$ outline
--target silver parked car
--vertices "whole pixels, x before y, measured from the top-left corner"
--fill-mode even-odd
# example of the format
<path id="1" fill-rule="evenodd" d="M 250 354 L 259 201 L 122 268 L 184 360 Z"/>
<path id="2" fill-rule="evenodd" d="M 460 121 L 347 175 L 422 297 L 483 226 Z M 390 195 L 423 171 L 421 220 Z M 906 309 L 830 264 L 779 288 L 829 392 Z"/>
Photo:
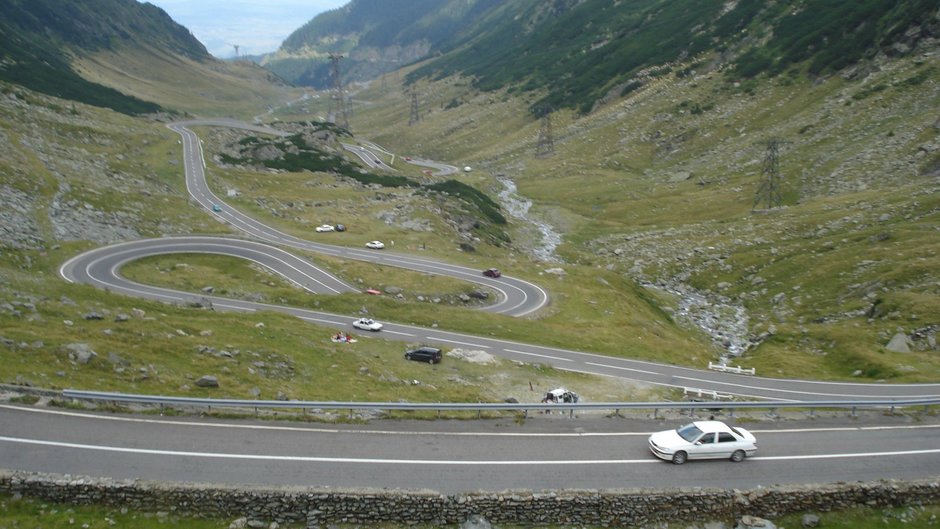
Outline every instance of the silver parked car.
<path id="1" fill-rule="evenodd" d="M 729 459 L 734 462 L 739 462 L 756 453 L 757 449 L 756 438 L 744 428 L 730 426 L 721 421 L 709 420 L 692 422 L 678 428 L 654 433 L 649 438 L 649 447 L 653 454 L 662 459 L 681 465 L 690 459 Z"/>

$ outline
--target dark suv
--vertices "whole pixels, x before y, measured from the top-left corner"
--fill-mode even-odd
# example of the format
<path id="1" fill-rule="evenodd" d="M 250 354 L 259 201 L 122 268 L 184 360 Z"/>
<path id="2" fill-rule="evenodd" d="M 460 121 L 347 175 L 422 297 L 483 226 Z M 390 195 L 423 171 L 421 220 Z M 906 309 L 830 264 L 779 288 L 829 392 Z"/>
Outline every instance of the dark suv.
<path id="1" fill-rule="evenodd" d="M 426 346 L 407 351 L 404 356 L 407 360 L 424 361 L 433 364 L 440 363 L 442 358 L 442 353 L 441 349 Z"/>

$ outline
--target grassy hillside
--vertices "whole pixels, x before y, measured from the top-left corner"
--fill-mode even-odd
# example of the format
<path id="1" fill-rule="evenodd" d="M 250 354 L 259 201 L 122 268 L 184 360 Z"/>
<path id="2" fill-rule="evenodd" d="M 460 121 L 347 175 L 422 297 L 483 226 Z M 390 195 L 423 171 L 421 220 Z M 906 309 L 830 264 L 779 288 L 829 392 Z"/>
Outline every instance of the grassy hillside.
<path id="1" fill-rule="evenodd" d="M 474 30 L 476 21 L 502 2 L 495 0 L 406 0 L 352 0 L 345 6 L 320 14 L 293 32 L 284 42 L 278 51 L 262 60 L 265 67 L 296 84 L 324 89 L 331 85 L 330 53 L 344 54 L 342 70 L 344 82 L 367 81 L 436 52 L 458 36 Z"/>
<path id="2" fill-rule="evenodd" d="M 268 102 L 280 103 L 300 96 L 299 90 L 291 93 L 273 74 L 248 63 L 227 63 L 213 59 L 187 29 L 177 24 L 161 8 L 131 0 L 79 0 L 71 2 L 3 0 L 4 16 L 0 21 L 0 79 L 46 94 L 134 115 L 166 111 L 249 117 L 262 111 Z"/>
<path id="3" fill-rule="evenodd" d="M 147 42 L 176 54 L 199 60 L 209 58 L 206 48 L 184 27 L 176 23 L 161 9 L 149 3 L 139 3 L 133 0 L 73 0 L 65 4 L 54 0 L 3 0 L 4 14 L 3 24 L 7 30 L 15 30 L 21 33 L 44 38 L 38 44 L 43 47 L 59 45 L 77 51 L 94 51 L 104 49 L 115 49 L 124 45 Z"/>
<path id="4" fill-rule="evenodd" d="M 48 94 L 130 114 L 152 113 L 161 110 L 159 104 L 141 99 L 138 94 L 101 85 L 80 77 L 70 65 L 71 58 L 101 51 L 116 51 L 137 46 L 142 42 L 171 54 L 186 57 L 197 61 L 209 59 L 207 51 L 186 29 L 172 21 L 166 13 L 151 4 L 140 4 L 133 0 L 78 0 L 65 3 L 46 0 L 3 0 L 4 15 L 0 23 L 0 51 L 5 66 L 0 69 L 0 78 Z M 109 13 L 103 18 L 100 13 Z"/>
<path id="5" fill-rule="evenodd" d="M 778 77 L 737 81 L 692 63 L 679 66 L 622 97 L 615 98 L 586 117 L 566 110 L 552 114 L 556 155 L 540 159 L 533 155 L 540 125 L 527 112 L 539 95 L 480 91 L 456 77 L 420 85 L 423 121 L 408 128 L 408 100 L 395 90 L 375 87 L 359 95 L 370 109 L 357 114 L 352 125 L 392 149 L 415 149 L 420 155 L 468 163 L 478 169 L 464 179 L 490 192 L 500 189 L 496 174 L 514 179 L 521 193 L 535 201 L 535 212 L 565 234 L 557 253 L 567 269 L 604 270 L 647 284 L 692 287 L 713 299 L 746 308 L 748 337 L 754 344 L 743 360 L 765 374 L 868 380 L 936 380 L 938 369 L 934 336 L 940 322 L 937 285 L 938 255 L 937 223 L 940 125 L 935 121 L 940 73 L 930 58 L 937 50 L 930 47 L 901 60 L 879 59 L 839 75 L 820 79 L 807 74 L 812 62 L 801 63 L 802 70 Z M 767 141 L 779 139 L 783 206 L 765 211 L 757 202 Z M 912 353 L 889 352 L 885 347 L 898 332 L 906 336 Z M 681 325 L 681 297 L 661 305 Z M 516 246 L 525 246 L 524 222 L 512 233 Z M 621 314 L 615 325 L 632 321 L 632 315 Z"/>
<path id="6" fill-rule="evenodd" d="M 937 221 L 940 208 L 940 125 L 936 120 L 940 84 L 935 45 L 924 40 L 899 56 L 877 55 L 831 75 L 818 75 L 812 58 L 787 66 L 779 76 L 733 77 L 715 69 L 724 52 L 703 53 L 655 70 L 629 90 L 608 91 L 590 113 L 567 107 L 552 113 L 555 155 L 534 156 L 540 125 L 531 112 L 553 88 L 482 90 L 471 77 L 413 78 L 421 120 L 409 126 L 409 102 L 401 80 L 421 64 L 355 94 L 351 130 L 396 152 L 393 175 L 422 185 L 390 187 L 302 164 L 263 166 L 256 159 L 228 160 L 233 147 L 256 141 L 239 132 L 202 128 L 211 186 L 232 205 L 292 234 L 356 247 L 378 238 L 396 249 L 482 269 L 494 266 L 547 287 L 552 304 L 534 317 L 519 320 L 469 310 L 466 286 L 393 269 L 313 257 L 351 283 L 391 293 L 385 296 L 309 296 L 247 264 L 219 258 L 177 256 L 138 263 L 127 270 L 143 281 L 200 291 L 211 286 L 234 296 L 331 310 L 513 339 L 697 367 L 728 353 L 724 341 L 739 337 L 750 346 L 739 361 L 766 376 L 901 382 L 936 380 L 940 371 L 935 335 L 940 322 Z M 0 364 L 0 380 L 14 383 L 198 395 L 385 400 L 490 400 L 534 397 L 548 386 L 562 383 L 594 400 L 627 399 L 645 391 L 613 381 L 591 379 L 534 365 L 484 367 L 453 361 L 432 372 L 400 360 L 402 345 L 371 338 L 350 349 L 331 344 L 328 330 L 274 314 L 232 315 L 146 302 L 61 282 L 56 268 L 81 249 L 122 240 L 179 233 L 227 233 L 226 227 L 190 205 L 183 185 L 178 138 L 159 124 L 4 84 L 0 90 L 0 227 L 0 345 L 17 361 Z M 133 50 L 99 50 L 79 62 L 86 77 L 148 95 L 166 107 L 249 117 L 292 95 L 247 65 L 203 62 L 140 46 Z M 782 205 L 769 209 L 757 201 L 769 139 L 778 139 Z M 308 97 L 264 116 L 270 121 L 322 120 L 327 98 Z M 407 163 L 406 157 L 426 157 L 473 168 L 447 183 Z M 490 202 L 504 191 L 507 178 L 534 204 L 524 218 Z M 531 251 L 542 243 L 533 221 L 548 223 L 562 238 L 551 260 L 541 260 Z M 707 335 L 695 323 L 725 311 L 737 336 Z M 316 235 L 311 228 L 325 222 L 342 222 L 351 229 L 343 234 Z M 194 387 L 193 381 L 206 373 L 221 377 L 221 392 Z M 99 354 L 88 365 L 76 361 L 75 344 L 86 344 Z M 891 352 L 885 345 L 900 333 L 912 352 Z M 485 214 L 509 237 L 478 229 Z M 688 308 L 693 297 L 705 298 L 706 305 Z"/>
<path id="7" fill-rule="evenodd" d="M 0 382 L 52 388 L 74 387 L 131 392 L 272 399 L 279 395 L 314 400 L 494 401 L 512 396 L 523 401 L 537 401 L 545 390 L 560 385 L 582 388 L 583 395 L 598 400 L 647 399 L 651 394 L 619 381 L 558 372 L 545 366 L 509 364 L 479 365 L 452 359 L 434 369 L 402 359 L 403 344 L 366 337 L 357 344 L 333 344 L 328 337 L 337 329 L 313 326 L 279 314 L 222 314 L 200 307 L 174 306 L 144 301 L 62 281 L 56 270 L 70 257 L 87 248 L 129 239 L 188 233 L 229 234 L 227 228 L 190 204 L 184 186 L 178 137 L 160 124 L 46 96 L 15 86 L 3 85 L 0 94 L 0 233 L 0 348 L 10 361 L 0 364 Z M 397 202 L 395 187 L 381 190 L 327 172 L 272 172 L 218 167 L 210 162 L 210 178 L 220 195 L 230 188 L 241 191 L 230 203 L 286 230 L 313 239 L 313 225 L 344 220 L 351 230 L 344 234 L 325 234 L 334 242 L 357 247 L 378 236 L 402 251 L 452 253 L 458 235 L 440 211 L 443 197 L 421 190 L 401 189 L 402 203 Z M 372 265 L 310 257 L 347 280 L 364 288 L 399 289 L 400 296 L 311 296 L 244 261 L 189 255 L 144 260 L 127 268 L 126 274 L 145 282 L 199 291 L 210 285 L 221 295 L 337 311 L 353 319 L 364 311 L 388 319 L 434 325 L 458 321 L 477 332 L 505 327 L 506 319 L 471 311 L 461 298 L 473 289 L 466 284 Z M 213 157 L 222 141 L 244 137 L 232 131 L 205 129 L 206 152 Z M 198 389 L 193 382 L 204 374 L 216 374 L 222 386 L 217 390 Z M 530 339 L 545 331 L 531 323 L 514 332 Z M 87 364 L 78 360 L 74 350 L 87 346 L 97 354 Z M 412 228 L 385 221 L 407 211 Z"/>
<path id="8" fill-rule="evenodd" d="M 488 91 L 511 87 L 527 91 L 545 91 L 532 105 L 534 112 L 541 108 L 571 108 L 585 114 L 606 97 L 616 97 L 683 63 L 700 69 L 708 64 L 688 61 L 706 52 L 712 65 L 728 62 L 730 76 L 740 79 L 766 73 L 776 75 L 799 63 L 807 63 L 810 74 L 824 74 L 839 70 L 883 50 L 898 53 L 937 33 L 936 4 L 928 0 L 869 0 L 858 2 L 835 3 L 827 0 L 805 0 L 795 3 L 770 3 L 759 0 L 724 1 L 718 0 L 647 0 L 636 2 L 611 2 L 604 0 L 588 0 L 581 2 L 544 3 L 535 1 L 513 2 L 495 9 L 467 36 L 453 40 L 444 56 L 412 72 L 410 80 L 445 77 L 457 74 L 473 79 L 476 87 Z"/>
<path id="9" fill-rule="evenodd" d="M 212 59 L 197 61 L 145 45 L 118 51 L 103 50 L 77 58 L 72 65 L 83 77 L 101 85 L 113 87 L 155 102 L 168 111 L 206 116 L 228 116 L 250 121 L 255 115 L 263 114 L 268 107 L 283 105 L 300 98 L 303 91 L 289 86 L 268 71 L 248 62 L 229 62 Z"/>

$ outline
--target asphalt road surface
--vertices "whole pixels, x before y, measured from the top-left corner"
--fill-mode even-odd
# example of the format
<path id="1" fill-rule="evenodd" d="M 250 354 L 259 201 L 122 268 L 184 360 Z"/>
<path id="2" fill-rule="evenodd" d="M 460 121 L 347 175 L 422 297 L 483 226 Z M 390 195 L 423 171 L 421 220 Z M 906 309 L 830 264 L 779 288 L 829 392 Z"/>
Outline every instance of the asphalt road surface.
<path id="1" fill-rule="evenodd" d="M 193 418 L 131 417 L 0 406 L 0 467 L 43 472 L 187 482 L 393 489 L 428 489 L 448 494 L 479 490 L 605 489 L 643 487 L 754 488 L 760 486 L 886 479 L 917 479 L 933 477 L 940 471 L 940 447 L 935 443 L 940 426 L 936 419 L 916 423 L 904 417 L 876 417 L 862 422 L 848 418 L 745 425 L 758 437 L 759 454 L 738 464 L 723 460 L 690 462 L 680 466 L 654 458 L 647 446 L 647 436 L 654 431 L 676 427 L 687 420 L 658 421 L 620 418 L 541 416 L 520 423 L 510 419 L 495 421 L 380 422 L 366 426 L 318 426 L 281 422 L 233 422 Z"/>

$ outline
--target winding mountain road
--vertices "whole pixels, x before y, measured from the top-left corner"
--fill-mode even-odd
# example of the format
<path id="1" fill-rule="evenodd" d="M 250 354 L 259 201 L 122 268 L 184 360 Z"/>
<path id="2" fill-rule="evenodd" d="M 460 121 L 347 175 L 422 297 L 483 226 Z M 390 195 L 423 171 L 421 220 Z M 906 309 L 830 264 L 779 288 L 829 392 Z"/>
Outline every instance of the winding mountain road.
<path id="1" fill-rule="evenodd" d="M 278 310 L 321 325 L 350 327 L 352 317 L 289 307 L 277 306 L 183 292 L 137 284 L 119 275 L 121 265 L 135 259 L 156 254 L 206 252 L 246 258 L 266 267 L 311 292 L 324 293 L 353 292 L 354 288 L 307 261 L 295 257 L 278 247 L 289 247 L 347 259 L 354 259 L 452 277 L 483 285 L 499 293 L 499 300 L 481 310 L 512 316 L 524 316 L 536 312 L 548 303 L 548 295 L 543 289 L 527 281 L 507 276 L 495 279 L 482 276 L 479 270 L 398 253 L 345 247 L 311 242 L 285 233 L 244 214 L 226 204 L 209 189 L 205 177 L 205 163 L 199 139 L 187 126 L 214 126 L 238 128 L 258 133 L 284 136 L 284 131 L 228 120 L 195 120 L 167 125 L 181 136 L 187 188 L 193 200 L 221 221 L 261 242 L 221 237 L 172 237 L 129 242 L 95 249 L 72 258 L 60 268 L 60 275 L 68 281 L 88 283 L 108 290 L 169 302 L 191 303 L 209 300 L 217 310 Z M 382 334 L 387 338 L 480 349 L 509 359 L 550 364 L 559 369 L 622 378 L 666 387 L 687 388 L 723 394 L 794 402 L 810 400 L 845 400 L 930 398 L 940 395 L 940 384 L 869 384 L 764 378 L 645 362 L 446 331 L 387 322 Z"/>
<path id="2" fill-rule="evenodd" d="M 430 488 L 445 493 L 475 490 L 702 486 L 744 488 L 770 484 L 931 477 L 940 472 L 940 450 L 936 444 L 939 421 L 929 416 L 916 424 L 906 417 L 868 416 L 864 425 L 849 417 L 820 419 L 795 427 L 775 421 L 754 425 L 761 451 L 742 465 L 697 462 L 679 468 L 651 457 L 644 438 L 651 432 L 676 425 L 639 419 L 619 420 L 589 415 L 572 419 L 556 415 L 533 417 L 520 424 L 512 419 L 492 422 L 394 422 L 376 427 L 351 425 L 335 427 L 190 418 L 130 417 L 0 404 L 0 467 L 22 470 L 161 480 L 317 486 L 322 487 Z M 129 281 L 118 273 L 123 264 L 150 255 L 174 253 L 216 253 L 252 260 L 310 292 L 326 294 L 356 291 L 353 287 L 283 248 L 292 248 L 454 277 L 482 284 L 499 292 L 498 302 L 483 309 L 511 316 L 532 315 L 549 301 L 544 289 L 512 277 L 484 278 L 478 270 L 390 252 L 378 252 L 314 243 L 286 234 L 239 212 L 216 197 L 206 185 L 200 141 L 186 125 L 233 126 L 266 134 L 283 134 L 271 129 L 219 120 L 172 124 L 170 128 L 180 134 L 184 152 L 187 188 L 194 201 L 221 220 L 252 238 L 188 236 L 126 242 L 85 252 L 62 265 L 59 274 L 68 281 L 85 283 L 114 292 L 174 303 L 211 302 L 215 309 L 239 311 L 278 310 L 330 328 L 349 327 L 352 317 L 158 288 Z M 386 322 L 383 338 L 474 348 L 519 361 L 548 363 L 560 369 L 624 378 L 668 387 L 693 387 L 729 394 L 785 401 L 931 398 L 940 394 L 940 384 L 858 384 L 762 378 L 644 362 Z"/>

